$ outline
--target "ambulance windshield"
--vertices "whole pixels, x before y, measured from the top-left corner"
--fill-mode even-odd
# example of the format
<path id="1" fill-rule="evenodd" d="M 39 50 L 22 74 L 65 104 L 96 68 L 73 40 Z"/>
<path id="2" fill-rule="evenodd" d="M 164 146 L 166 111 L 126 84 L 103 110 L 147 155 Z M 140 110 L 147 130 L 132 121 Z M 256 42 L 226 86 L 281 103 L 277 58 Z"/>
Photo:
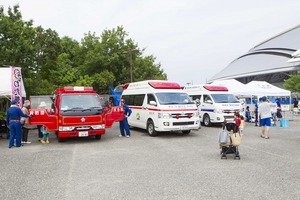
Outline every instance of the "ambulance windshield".
<path id="1" fill-rule="evenodd" d="M 232 94 L 225 93 L 223 94 L 211 94 L 212 97 L 215 103 L 239 103 L 238 99 Z"/>
<path id="2" fill-rule="evenodd" d="M 156 93 L 156 95 L 160 104 L 162 105 L 175 104 L 194 104 L 194 103 L 189 97 L 186 93 Z"/>
<path id="3" fill-rule="evenodd" d="M 102 112 L 102 108 L 100 99 L 98 95 L 96 94 L 66 94 L 68 95 L 64 95 L 61 97 L 60 110 L 61 115 L 82 115 L 101 114 Z"/>

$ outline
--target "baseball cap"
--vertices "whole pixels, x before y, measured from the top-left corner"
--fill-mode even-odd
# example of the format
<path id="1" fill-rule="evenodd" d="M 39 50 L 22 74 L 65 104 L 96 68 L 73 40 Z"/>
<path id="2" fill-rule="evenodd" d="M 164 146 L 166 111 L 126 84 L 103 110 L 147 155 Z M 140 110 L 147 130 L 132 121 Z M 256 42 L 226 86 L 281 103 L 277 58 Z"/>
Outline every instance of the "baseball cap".
<path id="1" fill-rule="evenodd" d="M 17 101 L 16 100 L 12 100 L 11 103 L 12 105 L 16 105 L 17 103 Z"/>
<path id="2" fill-rule="evenodd" d="M 265 96 L 261 97 L 262 102 L 263 101 L 266 101 L 267 100 L 266 96 Z"/>

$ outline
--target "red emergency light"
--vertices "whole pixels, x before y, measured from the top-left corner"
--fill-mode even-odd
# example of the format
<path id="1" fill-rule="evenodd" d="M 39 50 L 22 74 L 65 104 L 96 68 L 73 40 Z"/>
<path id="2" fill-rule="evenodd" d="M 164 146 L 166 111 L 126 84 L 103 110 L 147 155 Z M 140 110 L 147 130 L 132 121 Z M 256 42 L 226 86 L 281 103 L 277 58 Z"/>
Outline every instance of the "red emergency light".
<path id="1" fill-rule="evenodd" d="M 123 89 L 127 89 L 129 85 L 129 83 L 127 83 L 123 85 Z"/>
<path id="2" fill-rule="evenodd" d="M 180 85 L 178 83 L 168 82 L 149 82 L 148 84 L 152 87 L 156 89 L 181 89 Z"/>
<path id="3" fill-rule="evenodd" d="M 212 91 L 228 91 L 228 89 L 226 87 L 222 86 L 217 86 L 207 85 L 202 86 L 207 90 Z"/>

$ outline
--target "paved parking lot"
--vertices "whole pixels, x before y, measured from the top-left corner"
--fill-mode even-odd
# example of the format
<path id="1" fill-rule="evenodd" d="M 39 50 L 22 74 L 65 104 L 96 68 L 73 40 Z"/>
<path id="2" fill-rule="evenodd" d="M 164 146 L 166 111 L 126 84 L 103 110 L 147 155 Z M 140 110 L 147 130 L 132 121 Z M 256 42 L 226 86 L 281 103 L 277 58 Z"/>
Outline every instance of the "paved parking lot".
<path id="1" fill-rule="evenodd" d="M 51 144 L 42 144 L 37 141 L 37 130 L 30 131 L 30 139 L 33 143 L 20 148 L 8 149 L 8 140 L 0 138 L 0 199 L 155 199 L 300 199 L 300 157 L 299 153 L 300 145 L 300 117 L 292 117 L 288 127 L 271 127 L 270 140 L 260 138 L 260 128 L 248 123 L 245 129 L 245 136 L 240 147 L 241 160 L 234 160 L 232 155 L 228 155 L 228 160 L 220 160 L 217 138 L 220 126 L 204 127 L 198 131 L 193 131 L 188 135 L 177 133 L 164 133 L 157 137 L 149 137 L 144 130 L 132 129 L 132 138 L 119 138 L 118 124 L 107 131 L 100 141 L 90 138 L 71 139 L 63 143 L 58 143 L 54 135 L 51 135 Z"/>

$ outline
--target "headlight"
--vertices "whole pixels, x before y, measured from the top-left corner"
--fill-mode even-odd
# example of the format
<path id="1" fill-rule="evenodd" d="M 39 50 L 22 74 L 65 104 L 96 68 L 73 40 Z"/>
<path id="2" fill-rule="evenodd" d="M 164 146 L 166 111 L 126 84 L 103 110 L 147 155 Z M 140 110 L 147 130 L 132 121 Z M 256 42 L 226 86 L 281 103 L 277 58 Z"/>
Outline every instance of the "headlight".
<path id="1" fill-rule="evenodd" d="M 193 117 L 199 117 L 200 113 L 199 115 L 199 112 L 195 112 L 194 114 L 193 112 Z"/>
<path id="2" fill-rule="evenodd" d="M 65 126 L 61 126 L 60 128 L 59 126 L 59 131 L 73 131 L 74 129 L 75 128 L 71 126 L 69 127 Z"/>
<path id="3" fill-rule="evenodd" d="M 220 109 L 215 109 L 215 112 L 219 114 L 222 114 L 223 111 Z"/>
<path id="4" fill-rule="evenodd" d="M 171 114 L 167 113 L 158 113 L 158 118 L 169 119 L 171 118 Z"/>
<path id="5" fill-rule="evenodd" d="M 105 124 L 101 124 L 99 125 L 95 125 L 91 126 L 93 130 L 94 128 L 94 130 L 97 129 L 105 129 Z"/>

